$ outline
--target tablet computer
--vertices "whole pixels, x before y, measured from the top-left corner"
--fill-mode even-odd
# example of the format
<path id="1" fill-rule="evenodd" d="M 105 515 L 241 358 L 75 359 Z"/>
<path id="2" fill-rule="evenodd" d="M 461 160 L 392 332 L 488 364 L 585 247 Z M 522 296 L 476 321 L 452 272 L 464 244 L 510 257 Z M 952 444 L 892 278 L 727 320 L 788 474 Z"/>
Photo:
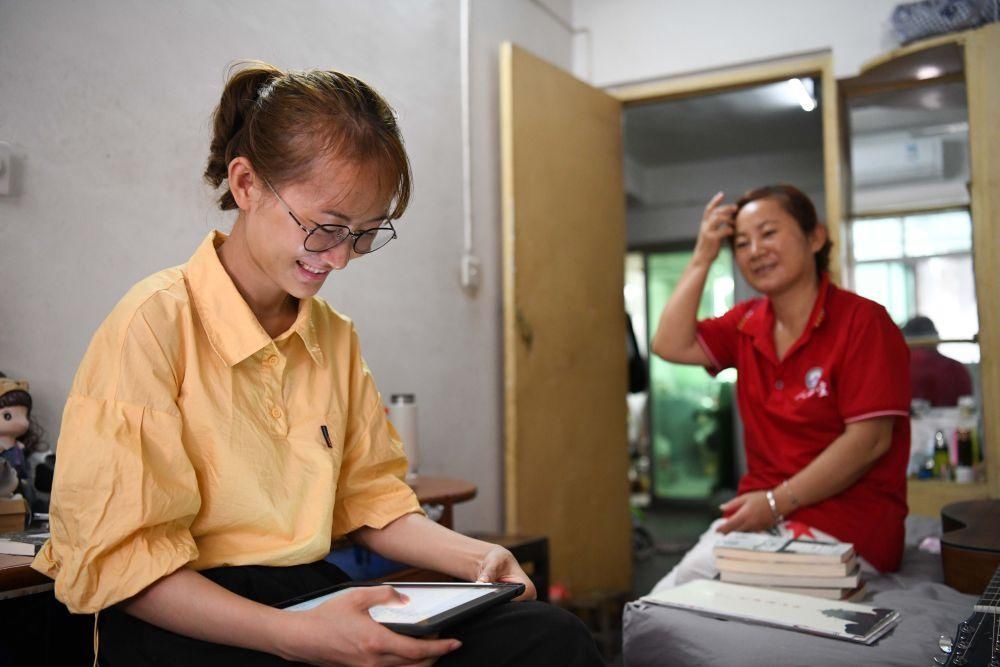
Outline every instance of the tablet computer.
<path id="1" fill-rule="evenodd" d="M 401 606 L 378 605 L 371 608 L 369 612 L 373 619 L 400 634 L 419 637 L 437 634 L 447 626 L 475 615 L 493 606 L 510 600 L 522 594 L 526 588 L 521 583 L 442 583 L 386 582 L 382 583 L 350 583 L 311 593 L 274 605 L 288 611 L 302 611 L 313 608 L 334 597 L 345 593 L 353 588 L 377 585 L 388 585 L 409 598 L 409 602 Z"/>

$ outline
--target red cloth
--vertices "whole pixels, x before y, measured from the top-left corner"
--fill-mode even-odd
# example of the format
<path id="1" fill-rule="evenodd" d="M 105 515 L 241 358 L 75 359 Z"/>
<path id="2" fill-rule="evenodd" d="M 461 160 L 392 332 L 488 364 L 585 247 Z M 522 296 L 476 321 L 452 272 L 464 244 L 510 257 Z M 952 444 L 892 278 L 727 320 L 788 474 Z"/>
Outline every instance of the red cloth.
<path id="1" fill-rule="evenodd" d="M 973 394 L 970 374 L 963 364 L 940 353 L 935 348 L 913 348 L 911 352 L 910 365 L 912 396 L 928 400 L 932 406 L 954 406 L 958 404 L 959 397 Z"/>
<path id="2" fill-rule="evenodd" d="M 738 370 L 737 397 L 744 425 L 748 472 L 740 481 L 738 493 L 774 488 L 810 463 L 845 430 L 848 423 L 883 416 L 896 416 L 890 450 L 855 484 L 835 496 L 793 512 L 790 517 L 854 544 L 857 552 L 882 572 L 898 570 L 903 548 L 906 505 L 906 472 L 910 443 L 909 407 L 910 395 L 908 348 L 900 331 L 881 305 L 830 284 L 824 275 L 806 330 L 779 362 L 773 343 L 774 316 L 769 300 L 761 298 L 739 304 L 723 316 L 698 322 L 698 340 L 713 364 L 711 374 L 732 366 Z"/>

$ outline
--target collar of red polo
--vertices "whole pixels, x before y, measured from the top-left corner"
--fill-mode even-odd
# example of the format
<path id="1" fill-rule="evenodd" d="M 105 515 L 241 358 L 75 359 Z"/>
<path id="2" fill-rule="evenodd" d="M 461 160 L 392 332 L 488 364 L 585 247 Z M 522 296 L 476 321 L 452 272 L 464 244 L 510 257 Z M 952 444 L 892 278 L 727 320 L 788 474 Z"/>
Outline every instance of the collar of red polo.
<path id="1" fill-rule="evenodd" d="M 757 348 L 775 363 L 779 363 L 774 346 L 773 332 L 774 324 L 774 313 L 770 299 L 763 298 L 757 300 L 753 307 L 749 309 L 738 324 L 737 329 L 743 333 L 752 337 Z M 827 311 L 827 301 L 831 288 L 828 272 L 822 272 L 816 299 L 813 305 L 808 324 L 804 332 L 786 353 L 785 358 L 789 356 L 797 349 L 806 343 L 815 329 L 822 325 L 826 319 Z"/>

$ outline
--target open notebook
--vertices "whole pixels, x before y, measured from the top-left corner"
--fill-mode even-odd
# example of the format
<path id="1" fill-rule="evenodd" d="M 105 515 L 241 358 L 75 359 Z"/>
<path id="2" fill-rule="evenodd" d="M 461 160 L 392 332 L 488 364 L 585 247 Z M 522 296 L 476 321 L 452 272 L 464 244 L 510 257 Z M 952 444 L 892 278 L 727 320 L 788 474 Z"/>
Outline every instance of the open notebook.
<path id="1" fill-rule="evenodd" d="M 899 613 L 893 610 L 842 601 L 830 600 L 734 584 L 713 580 L 699 580 L 642 597 L 642 602 L 684 609 L 707 615 L 783 628 L 871 645 L 898 622 Z"/>

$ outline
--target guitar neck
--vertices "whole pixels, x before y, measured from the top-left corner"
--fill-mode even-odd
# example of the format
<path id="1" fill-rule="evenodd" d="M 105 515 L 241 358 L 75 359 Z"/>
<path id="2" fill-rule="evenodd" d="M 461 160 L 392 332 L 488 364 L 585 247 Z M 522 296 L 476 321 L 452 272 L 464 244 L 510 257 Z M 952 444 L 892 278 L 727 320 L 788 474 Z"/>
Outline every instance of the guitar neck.
<path id="1" fill-rule="evenodd" d="M 974 612 L 979 612 L 996 614 L 1000 614 L 1000 568 L 998 568 L 986 589 L 974 607 Z"/>
<path id="2" fill-rule="evenodd" d="M 951 649 L 942 646 L 942 650 L 951 653 L 945 663 L 946 667 L 969 667 L 973 665 L 995 665 L 1000 645 L 1000 639 L 997 635 L 996 624 L 997 615 L 1000 614 L 1000 567 L 994 573 L 985 591 L 980 597 L 971 616 L 958 625 Z"/>

